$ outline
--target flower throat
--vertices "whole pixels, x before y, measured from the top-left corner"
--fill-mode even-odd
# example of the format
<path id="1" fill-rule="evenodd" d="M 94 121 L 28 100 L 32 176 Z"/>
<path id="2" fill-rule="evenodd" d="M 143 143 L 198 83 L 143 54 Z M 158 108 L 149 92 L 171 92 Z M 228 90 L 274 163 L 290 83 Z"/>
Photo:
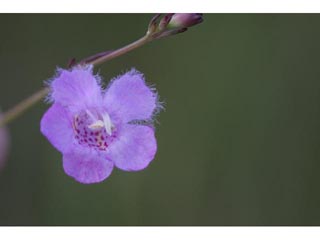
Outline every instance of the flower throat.
<path id="1" fill-rule="evenodd" d="M 110 116 L 105 112 L 102 114 L 97 113 L 95 114 L 88 110 L 86 110 L 77 115 L 74 116 L 73 122 L 73 126 L 75 137 L 79 144 L 101 151 L 107 151 L 108 145 L 112 142 L 115 137 L 115 128 L 111 121 Z"/>

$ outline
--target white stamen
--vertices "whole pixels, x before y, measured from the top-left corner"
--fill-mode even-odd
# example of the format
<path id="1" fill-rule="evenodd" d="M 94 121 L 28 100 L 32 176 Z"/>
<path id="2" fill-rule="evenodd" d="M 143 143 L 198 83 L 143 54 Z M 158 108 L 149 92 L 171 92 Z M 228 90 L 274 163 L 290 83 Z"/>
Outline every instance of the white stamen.
<path id="1" fill-rule="evenodd" d="M 97 120 L 97 118 L 88 110 L 86 110 L 87 115 L 89 115 L 89 117 L 90 117 L 92 121 L 96 122 Z"/>
<path id="2" fill-rule="evenodd" d="M 106 113 L 102 114 L 102 119 L 104 120 L 97 120 L 97 119 L 90 111 L 86 110 L 86 112 L 91 119 L 92 119 L 93 123 L 88 126 L 88 128 L 95 130 L 100 129 L 104 127 L 108 135 L 110 135 L 112 134 L 112 130 L 114 127 L 114 126 L 111 121 L 109 114 L 105 112 Z"/>
<path id="3" fill-rule="evenodd" d="M 113 125 L 111 121 L 110 116 L 109 117 L 108 113 L 106 113 L 102 115 L 103 120 L 104 124 L 107 134 L 111 135 L 112 131 Z"/>
<path id="4" fill-rule="evenodd" d="M 104 127 L 104 122 L 100 120 L 97 121 L 88 126 L 88 128 L 93 129 L 100 129 Z"/>

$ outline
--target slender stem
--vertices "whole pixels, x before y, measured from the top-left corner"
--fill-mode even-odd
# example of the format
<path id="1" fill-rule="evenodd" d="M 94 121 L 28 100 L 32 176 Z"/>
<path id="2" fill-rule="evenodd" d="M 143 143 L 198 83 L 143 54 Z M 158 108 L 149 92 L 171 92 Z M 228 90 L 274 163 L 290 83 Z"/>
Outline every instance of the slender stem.
<path id="1" fill-rule="evenodd" d="M 49 88 L 43 88 L 27 98 L 22 101 L 6 112 L 5 112 L 0 121 L 0 127 L 4 126 L 5 125 L 20 115 L 36 103 L 46 96 L 49 92 Z"/>
<path id="2" fill-rule="evenodd" d="M 36 103 L 42 99 L 49 93 L 49 89 L 47 88 L 43 88 L 37 92 L 22 101 L 15 106 L 11 109 L 4 113 L 3 117 L 0 120 L 0 127 L 5 125 L 7 124 L 20 115 Z M 81 61 L 80 64 L 84 64 L 82 63 L 88 64 L 97 65 L 122 55 L 135 49 L 142 46 L 147 43 L 153 40 L 152 36 L 151 38 L 148 34 L 143 37 L 132 43 L 117 50 L 111 52 L 107 54 L 100 57 L 96 58 L 91 61 Z"/>
<path id="3" fill-rule="evenodd" d="M 111 52 L 106 55 L 89 62 L 89 64 L 96 65 L 100 64 L 104 62 L 112 59 L 122 55 L 135 49 L 151 41 L 153 39 L 146 35 L 145 36 L 132 43 L 117 50 Z"/>

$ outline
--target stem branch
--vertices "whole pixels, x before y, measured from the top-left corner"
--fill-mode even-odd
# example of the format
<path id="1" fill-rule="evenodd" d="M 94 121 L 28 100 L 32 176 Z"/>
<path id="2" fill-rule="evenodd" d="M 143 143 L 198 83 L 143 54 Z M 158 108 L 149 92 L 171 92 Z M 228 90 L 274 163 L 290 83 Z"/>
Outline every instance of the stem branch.
<path id="1" fill-rule="evenodd" d="M 112 59 L 122 55 L 135 49 L 142 46 L 152 40 L 148 35 L 145 35 L 145 36 L 132 43 L 117 50 L 113 51 L 112 51 L 104 56 L 101 57 L 94 60 L 90 62 L 88 62 L 89 64 L 96 65 L 100 64 L 106 61 L 108 61 Z"/>

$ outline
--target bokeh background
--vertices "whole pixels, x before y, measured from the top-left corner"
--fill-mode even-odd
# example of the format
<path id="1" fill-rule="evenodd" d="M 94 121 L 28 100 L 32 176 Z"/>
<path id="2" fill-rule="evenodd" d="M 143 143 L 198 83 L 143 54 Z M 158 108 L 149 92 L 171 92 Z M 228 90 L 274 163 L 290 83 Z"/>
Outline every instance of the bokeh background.
<path id="1" fill-rule="evenodd" d="M 274 14 L 205 14 L 203 23 L 180 35 L 152 43 L 96 68 L 107 82 L 113 77 L 133 67 L 143 72 L 149 82 L 155 84 L 165 105 L 165 111 L 159 114 L 157 128 L 158 152 L 155 159 L 146 170 L 138 172 L 125 172 L 117 170 L 103 183 L 92 185 L 82 185 L 66 175 L 62 170 L 61 156 L 39 132 L 39 122 L 48 105 L 41 102 L 9 125 L 11 136 L 11 151 L 6 165 L 0 174 L 0 225 L 320 225 L 320 52 L 320 15 Z M 0 14 L 0 105 L 4 111 L 43 86 L 43 81 L 53 76 L 57 66 L 64 67 L 72 56 L 80 59 L 101 51 L 118 48 L 142 36 L 153 14 Z"/>

